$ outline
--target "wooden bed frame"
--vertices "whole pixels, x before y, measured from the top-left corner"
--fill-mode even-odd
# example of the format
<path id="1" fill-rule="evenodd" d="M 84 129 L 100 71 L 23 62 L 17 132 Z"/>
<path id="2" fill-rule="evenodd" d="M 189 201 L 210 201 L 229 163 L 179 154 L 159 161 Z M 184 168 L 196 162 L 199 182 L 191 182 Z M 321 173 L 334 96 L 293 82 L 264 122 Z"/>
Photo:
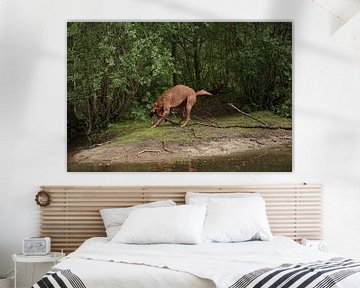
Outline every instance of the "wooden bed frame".
<path id="1" fill-rule="evenodd" d="M 58 251 L 62 250 L 67 253 L 73 251 L 82 244 L 84 240 L 93 237 L 107 235 L 98 209 L 116 207 L 126 207 L 158 200 L 172 199 L 179 204 L 183 204 L 186 192 L 219 193 L 224 192 L 259 192 L 266 201 L 267 213 L 271 229 L 273 234 L 287 236 L 297 241 L 304 239 L 322 239 L 323 214 L 322 199 L 322 186 L 316 185 L 299 184 L 301 185 L 241 186 L 144 186 L 139 187 L 133 186 L 44 186 L 40 188 L 49 193 L 52 201 L 49 206 L 41 208 L 40 222 L 41 228 L 41 237 L 49 236 L 52 240 L 52 251 Z"/>

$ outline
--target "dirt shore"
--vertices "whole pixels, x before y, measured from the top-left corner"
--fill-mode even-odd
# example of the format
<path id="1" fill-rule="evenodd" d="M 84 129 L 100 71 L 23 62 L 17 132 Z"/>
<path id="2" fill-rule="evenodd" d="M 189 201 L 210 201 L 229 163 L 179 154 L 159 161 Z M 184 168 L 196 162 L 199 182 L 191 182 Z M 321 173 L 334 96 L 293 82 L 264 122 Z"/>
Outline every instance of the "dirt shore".
<path id="1" fill-rule="evenodd" d="M 81 150 L 68 156 L 69 163 L 96 165 L 103 166 L 124 163 L 135 163 L 167 161 L 210 156 L 228 155 L 234 153 L 245 152 L 251 150 L 256 150 L 271 149 L 282 145 L 291 144 L 291 131 L 281 130 L 252 129 L 242 133 L 236 133 L 228 131 L 226 135 L 218 133 L 217 137 L 210 139 L 201 139 L 194 136 L 192 140 L 186 143 L 172 142 L 167 142 L 160 139 L 143 139 L 133 143 L 123 144 L 115 139 L 109 143 L 104 144 L 90 149 Z"/>

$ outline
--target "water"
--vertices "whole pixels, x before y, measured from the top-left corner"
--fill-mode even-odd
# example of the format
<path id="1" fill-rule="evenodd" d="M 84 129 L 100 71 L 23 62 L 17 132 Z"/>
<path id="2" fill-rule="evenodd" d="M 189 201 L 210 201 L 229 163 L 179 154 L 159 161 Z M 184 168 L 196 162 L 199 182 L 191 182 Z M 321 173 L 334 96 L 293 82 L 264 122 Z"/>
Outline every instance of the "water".
<path id="1" fill-rule="evenodd" d="M 253 150 L 248 152 L 244 152 L 223 156 L 216 156 L 195 158 L 175 161 L 150 162 L 123 164 L 115 164 L 98 166 L 93 166 L 85 164 L 68 164 L 68 171 L 71 172 L 292 172 L 292 150 L 291 145 L 287 145 L 276 148 L 261 150 Z"/>

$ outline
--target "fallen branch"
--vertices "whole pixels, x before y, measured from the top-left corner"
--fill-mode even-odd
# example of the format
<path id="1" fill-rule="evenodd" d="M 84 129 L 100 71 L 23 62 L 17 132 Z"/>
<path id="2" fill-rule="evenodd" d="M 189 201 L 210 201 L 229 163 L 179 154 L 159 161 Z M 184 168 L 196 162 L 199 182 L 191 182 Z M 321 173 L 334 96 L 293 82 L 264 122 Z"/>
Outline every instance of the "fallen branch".
<path id="1" fill-rule="evenodd" d="M 196 124 L 210 127 L 219 128 L 247 128 L 251 129 L 252 128 L 271 129 L 277 129 L 288 130 L 292 130 L 292 126 L 273 125 L 269 126 L 259 125 L 235 125 L 221 126 L 210 124 L 198 122 L 194 123 Z"/>
<path id="2" fill-rule="evenodd" d="M 263 121 L 256 118 L 250 115 L 249 114 L 242 111 L 233 104 L 231 103 L 226 103 L 230 106 L 236 110 L 240 113 L 248 117 L 261 123 L 267 126 L 270 126 L 265 122 L 263 122 Z"/>
<path id="3" fill-rule="evenodd" d="M 165 142 L 163 139 L 162 144 L 163 150 L 167 152 L 174 153 L 176 152 L 174 151 L 169 149 L 165 146 Z"/>
<path id="4" fill-rule="evenodd" d="M 180 126 L 179 125 L 181 124 L 176 122 L 175 122 L 167 118 L 165 118 L 165 121 L 167 121 L 174 125 Z"/>
<path id="5" fill-rule="evenodd" d="M 176 126 L 180 125 L 180 123 L 175 122 L 167 118 L 164 119 L 166 123 L 166 121 L 167 121 L 174 125 L 178 125 Z M 156 114 L 157 117 L 160 118 L 160 116 Z"/>
<path id="6" fill-rule="evenodd" d="M 194 116 L 192 117 L 206 123 L 207 122 L 211 123 L 219 127 L 220 127 L 220 125 L 214 121 L 207 118 L 205 119 L 201 118 L 197 116 Z"/>
<path id="7" fill-rule="evenodd" d="M 266 145 L 266 144 L 261 142 L 256 139 L 254 140 L 257 144 L 262 145 Z"/>
<path id="8" fill-rule="evenodd" d="M 111 141 L 106 141 L 106 142 L 95 144 L 89 147 L 88 149 L 90 149 L 101 146 L 107 144 L 111 143 Z"/>
<path id="9" fill-rule="evenodd" d="M 141 154 L 148 152 L 153 152 L 158 154 L 159 155 L 160 154 L 160 150 L 144 149 L 146 150 L 143 150 L 137 153 L 138 158 Z"/>
<path id="10" fill-rule="evenodd" d="M 203 141 L 203 138 L 197 135 L 196 136 L 195 129 L 193 128 L 191 128 L 191 130 L 195 138 L 202 139 Z"/>

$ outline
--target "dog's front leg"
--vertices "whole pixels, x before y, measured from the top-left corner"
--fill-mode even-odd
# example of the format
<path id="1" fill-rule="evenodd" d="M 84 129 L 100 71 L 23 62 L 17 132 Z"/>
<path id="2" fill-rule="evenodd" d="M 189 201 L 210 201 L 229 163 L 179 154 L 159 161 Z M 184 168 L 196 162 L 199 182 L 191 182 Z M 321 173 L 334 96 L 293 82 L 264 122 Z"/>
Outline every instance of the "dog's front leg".
<path id="1" fill-rule="evenodd" d="M 170 114 L 170 111 L 166 110 L 165 109 L 161 116 L 156 123 L 151 126 L 151 128 L 154 128 L 161 124 L 162 121 L 166 119 L 165 118 Z"/>
<path id="2" fill-rule="evenodd" d="M 164 119 L 165 118 L 161 117 L 156 121 L 157 122 L 150 127 L 153 128 L 154 128 L 161 124 L 161 123 Z"/>

